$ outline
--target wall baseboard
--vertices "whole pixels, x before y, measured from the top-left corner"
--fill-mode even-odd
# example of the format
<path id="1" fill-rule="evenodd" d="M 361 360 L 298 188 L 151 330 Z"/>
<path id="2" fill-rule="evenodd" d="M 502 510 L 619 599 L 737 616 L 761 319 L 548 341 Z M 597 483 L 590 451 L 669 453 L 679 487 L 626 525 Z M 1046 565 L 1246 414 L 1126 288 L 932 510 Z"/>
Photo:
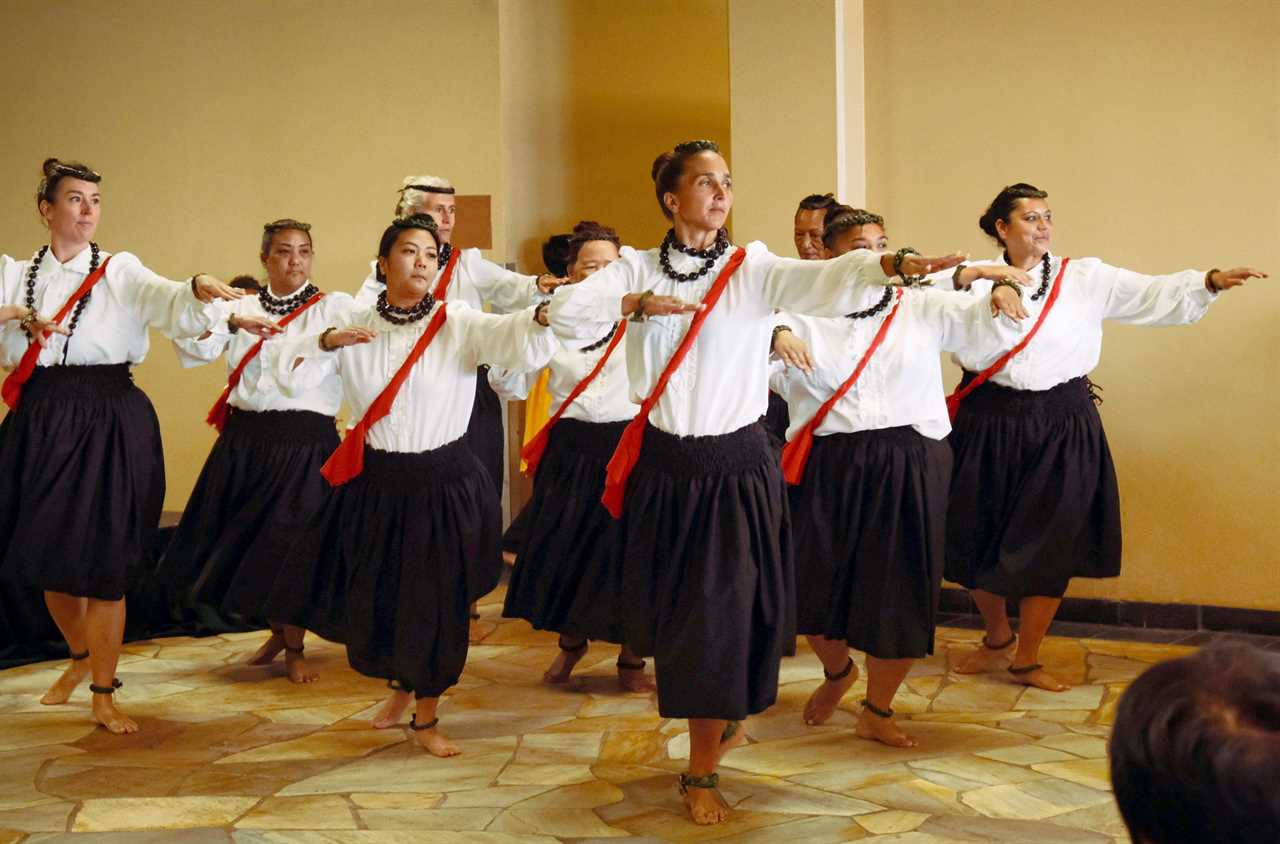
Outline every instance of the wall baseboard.
<path id="1" fill-rule="evenodd" d="M 1274 636 L 1280 636 L 1280 611 L 1274 611 L 1192 604 L 1161 603 L 1092 598 L 1065 597 L 1055 620 L 1138 628 L 1152 628 L 1197 631 L 1234 632 Z M 943 587 L 939 610 L 941 614 L 977 614 L 977 609 L 966 590 L 954 587 Z M 1017 616 L 1017 605 L 1010 603 L 1010 616 Z"/>

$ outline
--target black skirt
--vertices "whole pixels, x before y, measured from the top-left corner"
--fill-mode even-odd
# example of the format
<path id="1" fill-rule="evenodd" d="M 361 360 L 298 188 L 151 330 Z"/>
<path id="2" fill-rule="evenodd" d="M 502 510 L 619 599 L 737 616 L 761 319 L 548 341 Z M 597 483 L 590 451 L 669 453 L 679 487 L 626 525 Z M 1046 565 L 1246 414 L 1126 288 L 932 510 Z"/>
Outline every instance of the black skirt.
<path id="1" fill-rule="evenodd" d="M 401 681 L 421 697 L 436 697 L 458 681 L 468 650 L 470 602 L 494 589 L 501 573 L 500 542 L 501 516 L 490 478 L 463 439 L 424 453 L 389 453 L 366 447 L 362 474 L 333 491 L 320 513 L 300 535 L 285 559 L 264 611 L 274 620 L 300 626 L 347 645 L 349 663 L 359 674 Z"/>
<path id="2" fill-rule="evenodd" d="M 315 412 L 298 411 L 251 412 L 230 407 L 228 420 L 210 453 L 158 570 L 162 583 L 187 585 L 192 599 L 257 620 L 265 619 L 263 607 L 279 572 L 279 565 L 299 532 L 319 512 L 332 491 L 319 470 L 339 444 L 334 419 Z"/>
<path id="3" fill-rule="evenodd" d="M 671 718 L 741 719 L 770 707 L 776 700 L 780 658 L 794 653 L 795 605 L 787 498 L 777 455 L 762 424 L 757 422 L 726 435 L 680 438 L 647 425 L 640 457 L 628 483 L 622 521 L 624 618 L 625 641 L 641 656 L 654 655 L 660 715 Z"/>
<path id="4" fill-rule="evenodd" d="M 594 423 L 562 418 L 551 430 L 546 450 L 536 475 L 524 541 L 508 586 L 504 616 L 527 619 L 534 628 L 617 643 L 623 642 L 620 600 L 620 559 L 617 524 L 601 504 L 606 467 L 628 422 Z"/>
<path id="5" fill-rule="evenodd" d="M 503 534 L 502 541 L 502 549 L 503 553 L 517 554 L 527 538 L 531 499 L 526 502 L 519 512 L 513 519 Z"/>
<path id="6" fill-rule="evenodd" d="M 8 414 L 0 427 L 0 577 L 37 589 L 105 600 L 123 599 L 129 569 L 140 570 L 146 561 L 159 520 L 166 488 L 159 423 L 149 398 L 133 383 L 128 364 L 38 367 L 24 388 L 19 409 Z"/>
<path id="7" fill-rule="evenodd" d="M 504 485 L 504 471 L 505 435 L 501 400 L 488 381 L 488 366 L 482 366 L 477 369 L 475 396 L 472 411 L 464 439 L 483 465 L 491 480 L 495 496 L 499 501 Z"/>
<path id="8" fill-rule="evenodd" d="M 1019 391 L 986 382 L 961 402 L 951 439 L 955 460 L 947 527 L 946 578 L 967 587 L 1010 597 L 1063 595 L 1072 577 L 1115 577 L 1121 570 L 1121 529 L 1118 485 L 1107 440 L 1086 378 L 1080 377 L 1044 391 Z"/>
<path id="9" fill-rule="evenodd" d="M 789 406 L 783 397 L 770 390 L 768 394 L 768 408 L 763 420 L 772 441 L 779 451 L 785 446 L 787 430 L 790 426 Z"/>
<path id="10" fill-rule="evenodd" d="M 932 653 L 944 556 L 947 502 L 952 460 L 948 444 L 921 435 L 909 426 L 815 437 L 802 483 L 789 489 L 795 546 L 798 631 L 847 642 L 850 646 L 882 659 L 919 658 Z"/>

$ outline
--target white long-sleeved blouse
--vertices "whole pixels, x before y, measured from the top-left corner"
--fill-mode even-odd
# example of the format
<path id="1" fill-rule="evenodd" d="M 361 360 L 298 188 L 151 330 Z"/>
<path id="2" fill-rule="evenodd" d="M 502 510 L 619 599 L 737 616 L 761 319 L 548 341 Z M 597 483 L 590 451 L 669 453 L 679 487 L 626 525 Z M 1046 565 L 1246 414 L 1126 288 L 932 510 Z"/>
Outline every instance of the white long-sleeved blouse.
<path id="1" fill-rule="evenodd" d="M 752 242 L 741 264 L 648 419 L 659 430 L 681 436 L 722 435 L 757 421 L 767 409 L 768 361 L 774 309 L 824 316 L 837 316 L 854 310 L 869 289 L 889 282 L 880 265 L 880 255 L 861 249 L 828 261 L 807 261 L 773 256 L 762 243 Z M 580 348 L 597 341 L 620 316 L 622 296 L 652 289 L 656 295 L 675 296 L 690 302 L 701 301 L 734 250 L 730 249 L 716 262 L 709 273 L 694 281 L 678 282 L 665 275 L 659 265 L 659 249 L 640 252 L 624 246 L 619 259 L 577 284 L 558 288 L 547 312 L 553 328 L 569 348 Z M 627 328 L 627 363 L 632 401 L 639 403 L 650 392 L 687 331 L 693 314 L 653 317 Z M 701 268 L 701 260 L 674 251 L 670 260 L 675 271 L 684 273 Z"/>
<path id="2" fill-rule="evenodd" d="M 487 301 L 494 313 L 512 313 L 550 297 L 538 290 L 536 276 L 521 275 L 484 258 L 478 248 L 462 249 L 444 298 L 449 301 L 462 300 L 475 310 L 481 310 Z M 377 280 L 375 260 L 369 273 L 355 297 L 358 304 L 375 305 L 378 296 L 385 288 L 385 283 Z M 443 270 L 442 266 L 434 277 L 437 281 Z"/>
<path id="3" fill-rule="evenodd" d="M 335 367 L 311 389 L 292 396 L 283 393 L 276 381 L 274 369 L 267 363 L 266 350 L 270 345 L 283 342 L 291 338 L 317 335 L 330 325 L 334 325 L 359 308 L 349 294 L 332 291 L 288 324 L 284 333 L 265 340 L 262 352 L 247 364 L 239 382 L 228 398 L 228 404 L 239 409 L 256 412 L 290 410 L 312 411 L 328 416 L 336 416 L 342 401 L 342 384 Z M 234 301 L 217 304 L 219 317 L 204 338 L 173 341 L 180 363 L 186 368 L 204 365 L 225 354 L 228 376 L 260 339 L 247 331 L 229 332 L 227 320 L 230 316 L 253 316 L 279 321 L 282 317 L 265 311 L 258 296 L 254 295 Z"/>
<path id="4" fill-rule="evenodd" d="M 939 352 L 998 353 L 1014 344 L 1019 334 L 1018 324 L 1005 316 L 991 317 L 989 295 L 978 297 L 966 293 L 928 289 L 905 289 L 897 312 L 882 342 L 855 384 L 832 408 L 813 433 L 817 436 L 907 426 L 932 439 L 942 439 L 951 431 L 942 382 Z M 797 336 L 808 344 L 815 367 L 810 375 L 795 367 L 775 366 L 770 379 L 770 387 L 787 400 L 791 422 L 786 436 L 791 440 L 855 369 L 893 307 L 891 303 L 875 316 L 856 319 L 813 317 L 784 313 L 777 314 L 776 323 L 788 325 Z M 875 306 L 883 293 L 875 289 L 867 292 L 855 311 Z"/>
<path id="5" fill-rule="evenodd" d="M 445 324 L 412 368 L 388 415 L 373 425 L 365 442 L 382 451 L 418 453 L 441 447 L 465 435 L 474 400 L 476 367 L 484 363 L 516 371 L 542 368 L 559 346 L 553 332 L 533 321 L 533 307 L 506 316 L 479 312 L 461 301 L 448 303 Z M 438 302 L 427 317 L 406 325 L 395 325 L 383 319 L 374 307 L 356 309 L 337 322 L 336 327 L 361 326 L 378 332 L 373 341 L 324 352 L 319 346 L 319 334 L 285 338 L 264 348 L 283 393 L 294 395 L 305 393 L 336 371 L 341 380 L 344 397 L 351 410 L 353 424 L 359 420 L 396 373 L 441 306 Z"/>
<path id="6" fill-rule="evenodd" d="M 1218 296 L 1205 288 L 1203 270 L 1188 270 L 1166 275 L 1151 276 L 1112 266 L 1096 258 L 1070 259 L 1057 302 L 1033 340 L 990 379 L 993 383 L 1016 389 L 1041 391 L 1090 373 L 1099 363 L 1102 341 L 1102 322 L 1107 319 L 1135 325 L 1166 326 L 1191 324 L 1199 320 Z M 1004 350 L 981 353 L 971 350 L 953 353 L 953 360 L 964 369 L 976 372 L 991 366 Z M 1048 294 L 1034 303 L 1030 297 L 1035 288 L 1024 289 L 1024 303 L 1031 316 L 1023 320 L 1015 343 L 1030 330 L 1048 300 Z M 969 288 L 978 297 L 990 292 L 991 282 L 980 278 Z M 1059 270 L 1061 258 L 1051 255 L 1050 288 Z M 979 263 L 1006 264 L 1003 258 Z"/>
<path id="7" fill-rule="evenodd" d="M 149 349 L 148 327 L 153 327 L 170 338 L 193 337 L 203 333 L 217 317 L 216 309 L 197 300 L 188 283 L 172 281 L 149 270 L 130 252 L 115 253 L 102 279 L 95 285 L 70 337 L 52 332 L 37 360 L 37 366 L 142 363 Z M 65 263 L 59 263 L 50 250 L 45 253 L 35 275 L 34 306 L 41 316 L 50 320 L 81 285 L 89 273 L 91 250 L 88 246 Z M 31 261 L 0 256 L 0 303 L 26 305 L 26 283 Z M 15 369 L 31 341 L 15 319 L 0 326 L 0 366 Z M 101 250 L 100 261 L 106 261 L 110 253 Z M 66 317 L 62 324 L 69 327 L 71 316 Z"/>
<path id="8" fill-rule="evenodd" d="M 626 347 L 635 324 L 631 323 L 600 372 L 565 411 L 562 418 L 598 423 L 625 421 L 634 418 L 639 406 L 631 400 L 626 361 Z M 551 396 L 550 414 L 554 415 L 577 386 L 595 367 L 604 355 L 609 345 L 608 341 L 589 351 L 561 348 L 553 355 L 548 365 L 550 373 L 547 386 Z M 489 374 L 491 383 L 501 396 L 510 399 L 525 399 L 539 376 L 538 372 L 513 373 L 494 369 Z"/>

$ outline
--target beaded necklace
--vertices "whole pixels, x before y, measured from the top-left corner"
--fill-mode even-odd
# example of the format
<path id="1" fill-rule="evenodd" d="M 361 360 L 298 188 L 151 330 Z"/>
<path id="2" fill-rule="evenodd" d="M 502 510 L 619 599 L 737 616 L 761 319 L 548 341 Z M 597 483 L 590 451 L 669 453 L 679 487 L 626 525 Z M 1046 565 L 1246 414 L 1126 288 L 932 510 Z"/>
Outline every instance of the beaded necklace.
<path id="1" fill-rule="evenodd" d="M 286 316 L 320 291 L 314 284 L 309 282 L 302 288 L 289 296 L 281 297 L 274 297 L 266 286 L 262 287 L 258 294 L 260 304 L 267 313 L 277 316 Z"/>
<path id="2" fill-rule="evenodd" d="M 730 244 L 727 233 L 723 228 L 718 231 L 714 244 L 709 249 L 695 249 L 684 245 L 677 240 L 673 229 L 669 229 L 660 246 L 660 267 L 666 276 L 678 282 L 694 281 L 708 274 L 716 262 L 725 252 Z M 670 252 L 672 248 L 688 256 L 703 260 L 703 266 L 696 272 L 682 273 L 675 272 L 670 263 Z"/>
<path id="3" fill-rule="evenodd" d="M 1029 298 L 1033 301 L 1037 301 L 1044 297 L 1048 289 L 1051 274 L 1050 269 L 1050 254 L 1046 252 L 1042 257 L 1042 281 L 1036 292 Z"/>
<path id="4" fill-rule="evenodd" d="M 615 324 L 606 335 L 596 342 L 579 350 L 583 354 L 593 351 L 603 346 L 610 341 L 618 329 L 621 322 Z"/>
<path id="5" fill-rule="evenodd" d="M 874 305 L 864 310 L 851 313 L 845 315 L 847 319 L 854 320 L 872 316 L 884 310 L 888 305 L 892 298 L 893 292 L 893 286 L 885 286 L 883 294 L 879 301 Z"/>
<path id="6" fill-rule="evenodd" d="M 439 268 L 443 268 L 447 263 L 452 252 L 452 247 L 451 243 L 443 243 L 438 250 L 438 257 L 437 262 Z"/>
<path id="7" fill-rule="evenodd" d="M 427 293 L 418 303 L 409 308 L 403 308 L 389 304 L 387 297 L 387 292 L 385 289 L 379 293 L 376 306 L 379 315 L 386 321 L 396 325 L 406 325 L 423 319 L 431 310 L 435 303 L 435 298 L 431 293 Z"/>
<path id="8" fill-rule="evenodd" d="M 39 269 L 44 257 L 49 251 L 50 247 L 46 244 L 42 246 L 31 262 L 26 279 L 24 303 L 30 312 L 36 312 L 35 301 L 35 284 Z M 64 346 L 62 362 L 65 365 L 71 337 L 77 325 L 82 312 L 89 300 L 92 291 L 88 291 L 77 303 L 68 325 L 68 332 Z M 88 275 L 97 270 L 100 260 L 100 250 L 97 242 L 90 242 L 91 257 Z"/>

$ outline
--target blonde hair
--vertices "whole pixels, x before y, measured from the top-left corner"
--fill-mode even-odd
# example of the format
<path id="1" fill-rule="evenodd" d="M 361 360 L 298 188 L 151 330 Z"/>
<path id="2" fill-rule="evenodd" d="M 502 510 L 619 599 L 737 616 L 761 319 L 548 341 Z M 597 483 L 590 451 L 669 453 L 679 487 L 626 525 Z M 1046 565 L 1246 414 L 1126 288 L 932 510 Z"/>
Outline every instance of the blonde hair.
<path id="1" fill-rule="evenodd" d="M 409 176 L 404 179 L 399 190 L 400 196 L 396 206 L 395 214 L 398 219 L 408 216 L 416 209 L 425 204 L 430 193 L 445 194 L 455 194 L 455 189 L 450 181 L 441 177 L 428 175 Z"/>

